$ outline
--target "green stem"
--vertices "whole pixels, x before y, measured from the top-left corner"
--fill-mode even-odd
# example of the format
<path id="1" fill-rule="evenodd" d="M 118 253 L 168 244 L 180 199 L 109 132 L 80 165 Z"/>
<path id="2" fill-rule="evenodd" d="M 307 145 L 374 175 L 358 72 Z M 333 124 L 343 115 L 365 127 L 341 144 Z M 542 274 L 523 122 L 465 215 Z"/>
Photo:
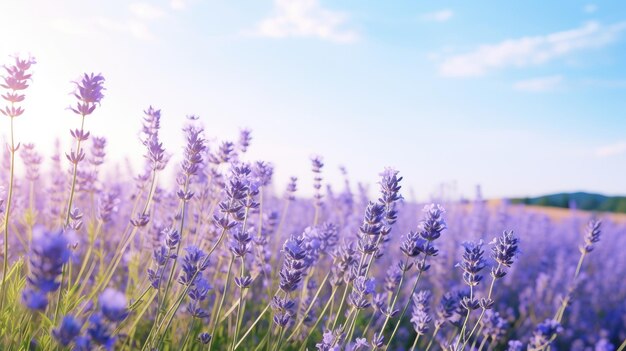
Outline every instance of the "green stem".
<path id="1" fill-rule="evenodd" d="M 187 202 L 181 198 L 180 202 L 181 212 L 181 216 L 179 228 L 179 232 L 180 239 L 176 249 L 176 257 L 179 257 L 181 247 L 183 243 L 183 235 L 184 223 L 186 215 Z M 171 267 L 167 285 L 162 296 L 161 307 L 159 311 L 165 307 L 165 302 L 167 299 L 167 295 L 172 284 L 175 271 L 177 264 L 178 260 L 173 260 L 173 263 Z M 183 192 L 187 194 L 190 180 L 190 176 L 187 174 L 183 188 Z"/>
<path id="2" fill-rule="evenodd" d="M 347 294 L 349 287 L 347 283 L 344 290 L 344 291 L 342 295 L 341 301 L 338 309 L 336 313 L 334 321 L 332 326 L 332 330 L 336 329 L 335 328 L 342 310 L 344 302 L 345 302 Z"/>
<path id="3" fill-rule="evenodd" d="M 488 338 L 486 337 L 484 337 L 479 346 L 478 351 L 481 351 L 482 350 L 484 346 L 487 341 Z"/>
<path id="4" fill-rule="evenodd" d="M 79 160 L 77 158 L 74 163 L 72 180 L 70 194 L 67 209 L 65 221 L 65 227 L 69 224 L 71 209 L 72 211 L 72 205 L 74 196 L 77 177 L 78 164 Z M 78 156 L 81 150 L 80 148 L 82 139 L 78 137 L 77 142 L 75 157 L 79 157 Z M 81 116 L 81 124 L 80 133 L 84 132 L 84 128 L 85 116 L 83 113 Z"/>
<path id="5" fill-rule="evenodd" d="M 257 317 L 257 318 L 244 334 L 239 341 L 235 344 L 235 349 L 239 347 L 240 345 L 251 332 L 271 306 L 272 297 L 271 299 L 270 297 L 270 301 Z M 274 296 L 279 292 L 277 290 Z"/>
<path id="6" fill-rule="evenodd" d="M 334 296 L 338 289 L 337 287 L 334 287 L 331 293 L 331 295 L 325 306 L 317 318 L 315 323 L 314 324 L 309 330 L 309 332 L 304 340 L 302 344 L 304 348 L 313 331 L 315 331 L 317 327 L 329 306 L 330 305 L 330 301 L 334 301 Z"/>
<path id="7" fill-rule="evenodd" d="M 10 214 L 12 201 L 14 177 L 15 150 L 14 139 L 14 117 L 11 115 L 10 120 L 11 148 L 10 152 L 11 154 L 9 187 L 4 219 L 4 243 L 3 272 L 2 285 L 0 288 L 2 291 L 0 299 L 0 311 L 3 307 L 7 288 L 6 287 L 6 278 L 8 270 L 8 264 L 9 248 L 8 243 L 9 239 L 8 232 Z M 13 109 L 14 104 L 12 101 L 11 105 Z"/>
<path id="8" fill-rule="evenodd" d="M 440 329 L 440 326 L 437 325 L 435 328 L 434 332 L 433 330 L 433 335 L 432 335 L 426 348 L 425 351 L 429 351 L 432 345 L 434 340 L 435 340 L 438 333 Z"/>
<path id="9" fill-rule="evenodd" d="M 474 326 L 470 332 L 466 337 L 463 337 L 463 344 L 462 348 L 464 348 L 467 344 L 476 330 L 476 329 L 479 325 L 483 317 L 486 312 L 486 308 L 487 307 L 483 306 L 480 314 L 479 317 Z M 498 279 L 493 275 L 492 274 L 492 278 L 488 292 L 487 300 L 491 300 L 496 279 Z M 499 271 L 501 267 L 501 263 L 498 263 L 498 265 L 495 271 Z"/>
<path id="10" fill-rule="evenodd" d="M 416 289 L 421 276 L 423 272 L 424 271 L 420 270 L 419 271 L 414 284 L 410 293 L 408 297 L 407 302 L 404 307 L 395 326 L 387 344 L 388 346 L 392 344 L 391 343 L 396 333 L 409 306 L 411 302 L 411 298 L 413 295 Z M 426 259 L 428 256 L 425 255 L 420 266 L 421 267 L 425 267 Z"/>
<path id="11" fill-rule="evenodd" d="M 181 349 L 184 350 L 186 349 L 186 345 L 189 339 L 189 337 L 193 329 L 195 322 L 196 318 L 194 317 L 191 322 L 185 337 L 181 345 Z"/>
<path id="12" fill-rule="evenodd" d="M 569 293 L 563 300 L 556 314 L 554 319 L 558 322 L 560 323 L 562 320 L 565 311 L 569 302 Z M 573 281 L 575 282 L 578 277 L 582 267 L 583 262 L 587 252 L 583 249 L 582 252 L 578 262 Z"/>
<path id="13" fill-rule="evenodd" d="M 390 306 L 389 312 L 393 312 L 394 308 L 400 294 L 401 290 L 404 280 L 406 274 L 406 270 L 402 268 L 402 274 L 394 297 Z M 385 320 L 380 330 L 378 335 L 382 335 L 391 317 L 391 313 L 388 313 L 386 316 Z M 404 267 L 407 267 L 408 262 L 409 258 L 407 257 L 405 260 Z M 409 297 L 409 301 L 410 303 L 410 299 Z"/>
<path id="14" fill-rule="evenodd" d="M 420 334 L 417 334 L 412 345 L 410 349 L 410 351 L 414 351 L 420 337 Z"/>
<path id="15" fill-rule="evenodd" d="M 311 302 L 303 314 L 302 317 L 290 335 L 288 336 L 287 341 L 291 340 L 295 335 L 303 324 L 303 323 L 318 297 L 321 291 L 328 279 L 330 275 L 330 271 L 329 271 L 318 288 Z"/>
<path id="16" fill-rule="evenodd" d="M 218 325 L 221 312 L 225 299 L 227 292 L 228 294 L 228 289 L 230 281 L 230 277 L 232 272 L 232 268 L 235 258 L 232 254 L 226 277 L 224 290 L 221 297 L 220 303 L 219 303 L 216 315 L 214 318 L 215 321 L 212 330 L 211 335 L 214 336 Z M 213 337 L 209 343 L 209 350 L 211 350 L 212 345 Z"/>
<path id="17" fill-rule="evenodd" d="M 234 350 L 235 344 L 238 338 L 240 325 L 241 324 L 243 308 L 244 296 L 244 289 L 240 287 L 239 304 L 237 308 L 237 317 L 235 326 L 235 330 L 234 337 L 232 345 L 232 350 Z M 245 261 L 243 255 L 241 258 L 241 276 L 243 279 L 245 272 Z"/>

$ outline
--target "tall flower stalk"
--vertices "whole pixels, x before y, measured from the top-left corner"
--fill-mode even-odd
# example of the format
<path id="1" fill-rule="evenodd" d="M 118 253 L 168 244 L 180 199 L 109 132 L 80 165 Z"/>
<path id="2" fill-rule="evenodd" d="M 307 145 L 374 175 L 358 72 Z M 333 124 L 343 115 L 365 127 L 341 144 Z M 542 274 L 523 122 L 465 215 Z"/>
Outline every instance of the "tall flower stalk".
<path id="1" fill-rule="evenodd" d="M 0 108 L 0 113 L 10 118 L 10 144 L 8 147 L 10 154 L 10 167 L 9 184 L 4 216 L 4 243 L 2 279 L 2 283 L 0 295 L 0 311 L 4 305 L 6 292 L 6 278 L 8 274 L 9 244 L 9 225 L 14 187 L 15 163 L 15 155 L 19 148 L 19 144 L 15 145 L 14 119 L 23 114 L 24 110 L 21 106 L 17 106 L 17 104 L 24 101 L 25 97 L 23 91 L 28 88 L 28 84 L 32 76 L 28 71 L 35 60 L 30 57 L 23 60 L 16 56 L 14 65 L 8 66 L 4 66 L 6 73 L 2 78 L 1 87 L 7 91 L 1 97 L 9 104 L 4 109 Z"/>
<path id="2" fill-rule="evenodd" d="M 99 74 L 95 75 L 94 73 L 89 74 L 85 73 L 79 82 L 75 82 L 76 89 L 73 94 L 78 101 L 75 106 L 69 107 L 73 112 L 81 117 L 81 124 L 79 129 L 71 130 L 70 133 L 74 139 L 76 147 L 75 150 L 65 155 L 73 166 L 71 184 L 64 224 L 66 226 L 69 224 L 76 187 L 78 165 L 85 157 L 84 151 L 81 147 L 81 143 L 88 139 L 90 133 L 84 130 L 85 118 L 93 113 L 95 109 L 100 103 L 103 97 L 103 85 L 105 80 L 103 76 Z"/>

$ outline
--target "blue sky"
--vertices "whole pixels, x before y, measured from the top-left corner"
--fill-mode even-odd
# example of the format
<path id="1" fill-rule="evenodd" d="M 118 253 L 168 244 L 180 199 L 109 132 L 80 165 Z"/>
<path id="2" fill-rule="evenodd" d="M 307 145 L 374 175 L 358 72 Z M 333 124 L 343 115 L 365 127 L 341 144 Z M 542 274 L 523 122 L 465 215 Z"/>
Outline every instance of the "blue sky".
<path id="1" fill-rule="evenodd" d="M 186 114 L 200 114 L 208 136 L 223 140 L 235 140 L 240 127 L 252 128 L 254 139 L 249 157 L 273 162 L 276 167 L 276 182 L 280 188 L 291 174 L 303 178 L 301 188 L 310 189 L 309 156 L 320 153 L 326 159 L 326 177 L 332 184 L 341 185 L 339 165 L 346 165 L 351 179 L 374 184 L 385 165 L 398 168 L 419 199 L 425 199 L 443 183 L 455 183 L 459 193 L 470 197 L 476 184 L 482 184 L 484 195 L 492 197 L 542 194 L 547 192 L 587 190 L 611 194 L 625 194 L 626 147 L 626 4 L 619 2 L 550 1 L 501 2 L 495 1 L 462 2 L 277 0 L 259 1 L 173 0 L 149 1 L 9 0 L 0 2 L 0 58 L 7 63 L 13 53 L 30 53 L 38 59 L 26 104 L 27 111 L 16 124 L 18 140 L 34 142 L 47 151 L 57 136 L 69 143 L 68 129 L 78 127 L 79 120 L 65 109 L 71 102 L 71 81 L 83 72 L 103 72 L 107 89 L 101 108 L 86 123 L 92 134 L 108 136 L 110 161 L 140 160 L 143 151 L 137 137 L 142 112 L 149 104 L 163 110 L 164 146 L 177 154 L 182 148 L 181 128 Z M 0 122 L 0 135 L 6 135 L 8 121 Z"/>

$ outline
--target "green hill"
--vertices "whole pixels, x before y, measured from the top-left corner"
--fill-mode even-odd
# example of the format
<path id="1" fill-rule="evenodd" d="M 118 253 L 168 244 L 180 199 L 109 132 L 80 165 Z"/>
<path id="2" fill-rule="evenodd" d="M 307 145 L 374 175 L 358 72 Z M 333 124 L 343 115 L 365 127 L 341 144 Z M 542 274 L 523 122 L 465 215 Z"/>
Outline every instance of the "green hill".
<path id="1" fill-rule="evenodd" d="M 575 204 L 576 207 L 583 210 L 610 212 L 626 213 L 626 196 L 608 196 L 597 194 L 581 192 L 574 193 L 560 193 L 547 195 L 536 197 L 517 198 L 510 201 L 513 203 L 521 203 L 529 205 L 548 206 L 552 207 L 569 208 L 571 204 Z"/>

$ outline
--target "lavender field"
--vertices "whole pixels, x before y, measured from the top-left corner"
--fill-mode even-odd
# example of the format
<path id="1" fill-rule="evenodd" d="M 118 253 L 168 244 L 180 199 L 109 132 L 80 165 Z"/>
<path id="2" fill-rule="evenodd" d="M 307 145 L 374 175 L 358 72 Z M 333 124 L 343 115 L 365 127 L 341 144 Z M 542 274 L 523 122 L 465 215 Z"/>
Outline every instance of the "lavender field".
<path id="1" fill-rule="evenodd" d="M 626 223 L 613 220 L 604 214 L 573 210 L 562 219 L 503 201 L 491 206 L 479 196 L 467 202 L 434 195 L 427 201 L 412 201 L 404 183 L 415 184 L 398 169 L 381 167 L 377 184 L 362 184 L 345 170 L 343 186 L 329 186 L 324 156 L 311 156 L 306 190 L 296 176 L 279 188 L 273 178 L 275 166 L 290 171 L 291 165 L 250 157 L 250 150 L 266 142 L 246 128 L 235 141 L 211 134 L 211 124 L 202 116 L 179 117 L 185 144 L 163 146 L 159 105 L 135 106 L 127 125 L 139 131 L 137 141 L 121 140 L 114 135 L 93 136 L 89 129 L 94 120 L 108 118 L 100 110 L 109 102 L 107 74 L 87 73 L 57 89 L 67 91 L 67 111 L 57 111 L 76 124 L 67 134 L 55 136 L 71 142 L 69 150 L 18 138 L 33 120 L 28 107 L 38 104 L 28 94 L 37 81 L 35 58 L 22 55 L 3 59 L 1 111 L 8 143 L 2 158 L 2 284 L 0 288 L 0 342 L 2 350 L 510 350 L 565 350 L 622 351 L 626 346 Z M 121 167 L 106 160 L 109 146 L 130 143 L 142 144 L 144 161 Z"/>

